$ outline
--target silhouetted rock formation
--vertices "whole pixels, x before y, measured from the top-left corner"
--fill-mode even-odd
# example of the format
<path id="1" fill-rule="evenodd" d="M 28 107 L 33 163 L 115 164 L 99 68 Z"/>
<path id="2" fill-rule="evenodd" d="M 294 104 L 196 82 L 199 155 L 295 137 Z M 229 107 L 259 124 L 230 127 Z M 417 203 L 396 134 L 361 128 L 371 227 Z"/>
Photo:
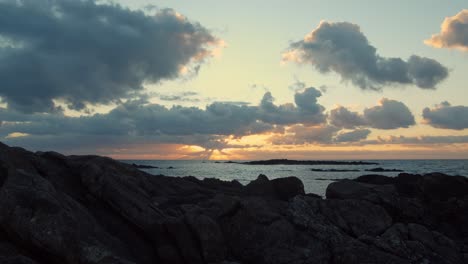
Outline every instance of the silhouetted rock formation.
<path id="1" fill-rule="evenodd" d="M 240 164 L 253 165 L 377 165 L 379 164 L 374 162 L 352 161 L 342 161 L 320 160 L 298 160 L 278 159 L 273 159 L 269 160 L 263 160 L 244 162 L 240 162 Z"/>
<path id="2" fill-rule="evenodd" d="M 377 172 L 403 172 L 403 170 L 395 169 L 386 169 L 379 167 L 377 168 L 367 169 L 364 171 Z"/>
<path id="3" fill-rule="evenodd" d="M 330 184 L 325 200 L 312 194 L 304 194 L 302 182 L 294 177 L 269 180 L 265 175 L 245 186 L 236 181 L 227 182 L 215 179 L 198 180 L 194 177 L 179 178 L 149 175 L 128 164 L 97 156 L 65 156 L 52 152 L 32 153 L 20 148 L 13 148 L 0 144 L 0 263 L 49 264 L 104 264 L 113 263 L 130 264 L 171 263 L 380 263 L 468 263 L 468 183 L 466 178 L 438 174 L 418 175 L 402 174 L 395 178 L 373 175 L 363 177 L 353 181 L 345 180 Z"/>
<path id="4" fill-rule="evenodd" d="M 133 163 L 132 166 L 136 168 L 143 169 L 156 169 L 160 167 L 148 165 L 142 165 Z"/>
<path id="5" fill-rule="evenodd" d="M 357 172 L 360 170 L 348 169 L 310 169 L 311 171 L 318 172 Z"/>
<path id="6" fill-rule="evenodd" d="M 240 162 L 228 161 L 223 161 L 225 162 L 220 161 L 216 161 L 213 163 L 222 164 L 237 164 Z"/>

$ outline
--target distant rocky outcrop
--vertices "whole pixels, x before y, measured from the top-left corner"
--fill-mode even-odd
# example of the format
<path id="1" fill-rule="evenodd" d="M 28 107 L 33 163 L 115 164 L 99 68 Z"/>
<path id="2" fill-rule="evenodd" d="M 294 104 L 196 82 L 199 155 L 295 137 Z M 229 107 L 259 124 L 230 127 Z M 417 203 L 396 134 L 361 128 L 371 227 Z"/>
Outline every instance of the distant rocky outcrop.
<path id="1" fill-rule="evenodd" d="M 364 171 L 375 172 L 403 172 L 403 170 L 397 169 L 386 169 L 379 167 L 377 168 L 367 169 Z"/>
<path id="2" fill-rule="evenodd" d="M 321 160 L 299 160 L 279 159 L 273 159 L 269 160 L 263 160 L 243 162 L 239 162 L 240 164 L 251 165 L 377 165 L 379 164 L 374 162 L 352 161 L 343 161 Z"/>
<path id="3" fill-rule="evenodd" d="M 357 172 L 360 170 L 350 169 L 310 169 L 311 171 L 316 172 Z"/>
<path id="4" fill-rule="evenodd" d="M 419 175 L 401 174 L 395 178 L 376 175 L 369 175 L 353 180 L 343 180 L 332 183 L 327 190 L 327 200 L 304 192 L 302 182 L 294 177 L 269 180 L 264 174 L 245 186 L 236 181 L 227 182 L 216 179 L 179 178 L 150 175 L 130 165 L 99 156 L 66 156 L 53 152 L 34 153 L 0 144 L 0 263 L 47 264 L 99 264 L 202 263 L 328 263 L 468 263 L 468 182 L 466 178 L 436 174 Z"/>
<path id="5" fill-rule="evenodd" d="M 132 163 L 132 166 L 136 168 L 143 169 L 157 169 L 160 167 L 149 165 L 144 165 Z"/>

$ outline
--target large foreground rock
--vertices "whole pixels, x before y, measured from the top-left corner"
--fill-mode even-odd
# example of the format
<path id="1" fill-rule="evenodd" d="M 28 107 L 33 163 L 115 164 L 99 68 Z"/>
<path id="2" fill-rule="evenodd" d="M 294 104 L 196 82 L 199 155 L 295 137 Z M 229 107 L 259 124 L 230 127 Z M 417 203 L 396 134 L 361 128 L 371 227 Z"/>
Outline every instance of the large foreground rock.
<path id="1" fill-rule="evenodd" d="M 294 177 L 270 180 L 264 175 L 244 187 L 236 181 L 226 182 L 214 179 L 199 180 L 193 177 L 180 178 L 149 175 L 132 166 L 99 156 L 65 156 L 52 152 L 31 153 L 23 149 L 0 145 L 0 263 L 50 264 L 115 263 L 135 264 L 166 263 L 389 263 L 468 263 L 468 184 L 466 178 L 439 174 L 419 175 L 402 174 L 395 179 L 375 175 L 332 183 L 327 190 L 327 199 L 305 194 L 301 181 Z"/>

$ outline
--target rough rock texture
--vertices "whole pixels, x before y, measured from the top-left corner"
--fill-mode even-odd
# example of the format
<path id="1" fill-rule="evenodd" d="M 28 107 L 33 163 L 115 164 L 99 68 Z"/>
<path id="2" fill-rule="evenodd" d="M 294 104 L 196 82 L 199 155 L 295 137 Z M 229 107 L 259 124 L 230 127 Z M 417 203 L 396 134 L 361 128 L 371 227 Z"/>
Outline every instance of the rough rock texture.
<path id="1" fill-rule="evenodd" d="M 402 174 L 395 178 L 373 175 L 332 183 L 327 190 L 327 200 L 304 193 L 302 182 L 294 177 L 270 180 L 264 175 L 244 187 L 238 181 L 226 182 L 215 179 L 199 180 L 193 177 L 180 178 L 149 175 L 132 166 L 99 156 L 65 156 L 52 152 L 32 153 L 20 148 L 13 148 L 0 144 L 0 263 L 39 264 L 77 263 L 82 264 L 100 263 L 144 264 L 157 263 L 334 263 L 468 263 L 468 182 L 466 178 L 440 174 L 416 175 Z"/>

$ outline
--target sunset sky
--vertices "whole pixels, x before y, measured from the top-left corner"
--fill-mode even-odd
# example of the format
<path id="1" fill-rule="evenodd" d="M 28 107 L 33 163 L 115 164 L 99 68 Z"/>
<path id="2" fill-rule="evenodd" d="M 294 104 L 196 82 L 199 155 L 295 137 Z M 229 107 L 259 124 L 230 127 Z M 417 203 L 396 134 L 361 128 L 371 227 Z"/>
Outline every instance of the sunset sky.
<path id="1" fill-rule="evenodd" d="M 176 0 L 165 1 L 133 0 L 100 1 L 88 0 L 0 0 L 0 142 L 33 150 L 52 150 L 70 154 L 99 154 L 121 159 L 260 159 L 275 158 L 308 159 L 408 159 L 468 158 L 468 2 L 460 0 L 444 1 L 427 0 L 401 1 L 366 0 L 346 1 L 305 1 L 256 0 L 252 1 Z"/>

